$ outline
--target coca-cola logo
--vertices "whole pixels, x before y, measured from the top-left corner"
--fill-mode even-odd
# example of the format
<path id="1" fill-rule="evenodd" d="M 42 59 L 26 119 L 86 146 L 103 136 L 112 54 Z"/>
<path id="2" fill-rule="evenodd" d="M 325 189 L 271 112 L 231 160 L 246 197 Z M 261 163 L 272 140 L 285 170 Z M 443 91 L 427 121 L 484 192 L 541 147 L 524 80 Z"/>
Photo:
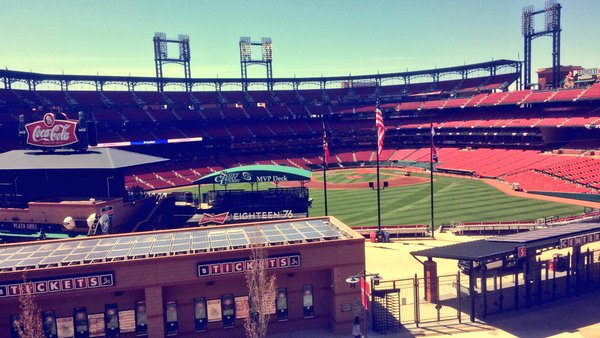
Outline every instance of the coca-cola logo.
<path id="1" fill-rule="evenodd" d="M 78 142 L 76 131 L 77 122 L 66 120 L 56 120 L 55 116 L 51 112 L 44 115 L 43 120 L 31 123 L 25 126 L 27 134 L 27 143 L 31 145 L 42 147 L 61 147 L 73 144 Z"/>

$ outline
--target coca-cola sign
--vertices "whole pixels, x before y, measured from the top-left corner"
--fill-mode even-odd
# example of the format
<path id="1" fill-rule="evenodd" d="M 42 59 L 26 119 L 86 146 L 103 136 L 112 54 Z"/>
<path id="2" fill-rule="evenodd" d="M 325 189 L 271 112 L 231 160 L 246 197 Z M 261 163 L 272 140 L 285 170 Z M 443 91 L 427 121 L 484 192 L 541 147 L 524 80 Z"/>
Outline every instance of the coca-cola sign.
<path id="1" fill-rule="evenodd" d="M 46 113 L 41 121 L 30 123 L 25 126 L 27 134 L 27 144 L 40 147 L 62 147 L 79 142 L 76 133 L 77 122 L 66 120 L 56 120 L 54 113 Z"/>

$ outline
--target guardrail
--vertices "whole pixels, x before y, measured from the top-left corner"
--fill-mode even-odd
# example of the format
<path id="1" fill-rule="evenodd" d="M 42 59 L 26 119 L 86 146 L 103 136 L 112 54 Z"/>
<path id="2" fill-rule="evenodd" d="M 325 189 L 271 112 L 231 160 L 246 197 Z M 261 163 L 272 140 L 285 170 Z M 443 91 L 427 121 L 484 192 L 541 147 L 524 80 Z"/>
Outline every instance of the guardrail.
<path id="1" fill-rule="evenodd" d="M 381 230 L 389 233 L 390 236 L 394 237 L 398 237 L 404 235 L 425 236 L 429 234 L 429 229 L 427 225 L 421 224 L 416 225 L 401 225 L 381 226 Z M 353 229 L 365 237 L 369 237 L 372 232 L 376 232 L 379 228 L 376 226 L 362 226 L 360 227 L 353 227 Z"/>

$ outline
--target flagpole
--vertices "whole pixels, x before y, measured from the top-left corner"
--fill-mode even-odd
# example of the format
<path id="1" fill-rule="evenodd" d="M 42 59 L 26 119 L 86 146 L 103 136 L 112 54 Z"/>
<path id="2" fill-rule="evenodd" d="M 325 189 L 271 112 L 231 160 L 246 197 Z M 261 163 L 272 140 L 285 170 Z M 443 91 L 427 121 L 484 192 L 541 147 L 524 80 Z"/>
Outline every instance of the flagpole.
<path id="1" fill-rule="evenodd" d="M 378 227 L 377 238 L 381 238 L 381 222 L 380 201 L 380 163 L 379 152 L 377 148 L 376 154 L 377 152 L 376 162 L 376 166 L 377 186 L 377 209 L 378 223 Z"/>
<path id="2" fill-rule="evenodd" d="M 324 206 L 325 216 L 328 216 L 328 208 L 327 187 L 327 180 L 326 175 L 328 163 L 329 153 L 328 143 L 327 139 L 326 130 L 323 114 L 321 117 L 323 130 L 323 179 L 324 201 Z"/>
<path id="3" fill-rule="evenodd" d="M 385 132 L 385 129 L 383 121 L 383 113 L 380 106 L 379 96 L 376 101 L 375 114 L 376 112 L 377 144 L 376 151 L 377 155 L 376 159 L 377 193 L 377 212 L 378 228 L 376 237 L 378 241 L 383 241 L 383 234 L 381 228 L 381 217 L 380 192 L 381 188 L 380 181 L 380 153 L 383 148 L 383 140 Z"/>
<path id="4" fill-rule="evenodd" d="M 324 204 L 325 216 L 328 216 L 328 211 L 327 192 L 327 180 L 326 176 L 327 168 L 327 164 L 325 159 L 325 155 L 324 153 L 323 160 L 323 176 L 324 196 Z"/>
<path id="5" fill-rule="evenodd" d="M 435 231 L 434 222 L 434 198 L 433 175 L 433 154 L 434 140 L 432 118 L 432 113 L 430 108 L 429 112 L 430 124 L 430 131 L 431 135 L 430 140 L 430 190 L 431 222 L 431 234 L 432 238 L 435 238 L 434 231 Z"/>

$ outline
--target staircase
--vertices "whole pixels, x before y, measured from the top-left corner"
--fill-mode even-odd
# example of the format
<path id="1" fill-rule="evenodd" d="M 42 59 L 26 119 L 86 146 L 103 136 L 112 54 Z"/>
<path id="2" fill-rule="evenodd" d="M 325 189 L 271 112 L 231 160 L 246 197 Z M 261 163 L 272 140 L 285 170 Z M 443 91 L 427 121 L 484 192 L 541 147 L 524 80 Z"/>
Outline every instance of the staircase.
<path id="1" fill-rule="evenodd" d="M 99 223 L 99 219 L 97 216 L 94 220 L 93 224 L 89 227 L 88 231 L 87 236 L 93 236 L 97 234 L 98 230 Z"/>

